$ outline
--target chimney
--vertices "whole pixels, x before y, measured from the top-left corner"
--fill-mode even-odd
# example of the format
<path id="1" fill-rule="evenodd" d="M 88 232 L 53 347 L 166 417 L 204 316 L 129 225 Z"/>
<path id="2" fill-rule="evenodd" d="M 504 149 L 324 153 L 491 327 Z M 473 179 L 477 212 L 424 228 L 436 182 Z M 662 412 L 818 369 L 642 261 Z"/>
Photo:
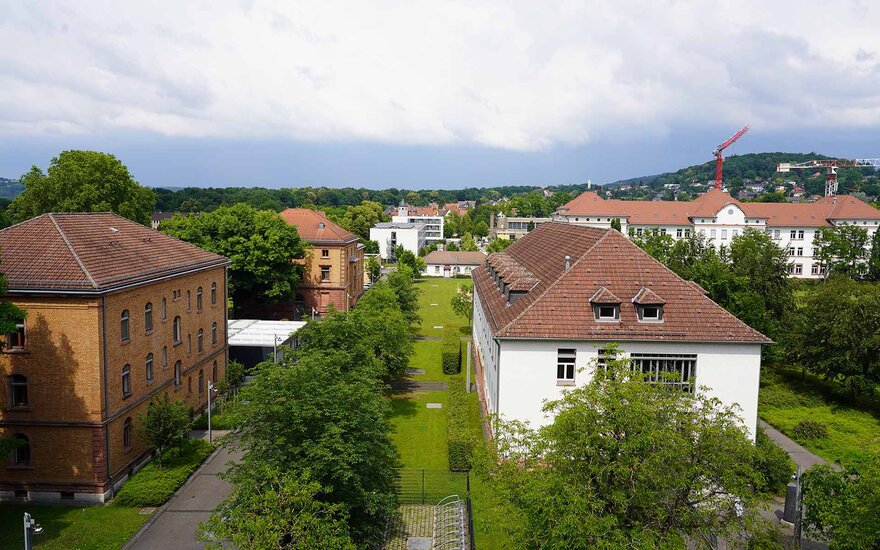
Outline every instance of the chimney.
<path id="1" fill-rule="evenodd" d="M 587 188 L 588 190 L 592 189 L 592 184 L 591 179 L 588 179 L 587 184 Z"/>
<path id="2" fill-rule="evenodd" d="M 490 231 L 490 234 L 494 231 L 495 227 L 495 213 L 493 210 L 490 214 L 490 223 L 489 227 Z"/>
<path id="3" fill-rule="evenodd" d="M 565 257 L 565 269 L 567 272 L 570 268 L 570 257 L 571 256 L 567 255 Z"/>

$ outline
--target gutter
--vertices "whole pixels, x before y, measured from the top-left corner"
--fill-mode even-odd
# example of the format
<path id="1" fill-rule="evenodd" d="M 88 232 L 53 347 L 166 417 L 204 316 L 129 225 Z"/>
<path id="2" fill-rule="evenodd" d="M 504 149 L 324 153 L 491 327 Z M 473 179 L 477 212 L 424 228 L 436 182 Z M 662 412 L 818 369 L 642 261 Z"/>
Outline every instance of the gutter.
<path id="1" fill-rule="evenodd" d="M 109 420 L 109 392 L 107 342 L 106 323 L 106 296 L 101 296 L 102 317 L 101 322 L 102 326 L 103 370 L 103 385 L 104 419 Z M 105 466 L 107 478 L 110 485 L 111 499 L 115 496 L 113 478 L 110 463 L 110 444 L 109 421 L 103 425 L 105 449 Z"/>

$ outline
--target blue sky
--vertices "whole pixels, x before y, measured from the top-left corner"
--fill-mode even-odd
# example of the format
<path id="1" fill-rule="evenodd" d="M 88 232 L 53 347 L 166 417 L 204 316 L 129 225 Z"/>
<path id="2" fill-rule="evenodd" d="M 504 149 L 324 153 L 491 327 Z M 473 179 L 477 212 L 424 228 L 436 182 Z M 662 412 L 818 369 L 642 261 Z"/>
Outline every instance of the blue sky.
<path id="1" fill-rule="evenodd" d="M 0 35 L 17 47 L 0 49 L 0 177 L 17 177 L 33 164 L 44 167 L 58 151 L 79 147 L 115 153 L 144 185 L 363 186 L 377 188 L 451 188 L 513 184 L 544 185 L 610 181 L 665 171 L 710 160 L 712 148 L 749 121 L 753 128 L 729 153 L 768 151 L 816 152 L 849 157 L 880 157 L 880 7 L 859 2 L 799 2 L 618 1 L 386 3 L 223 1 L 181 3 L 160 0 L 143 6 L 95 1 L 14 4 L 0 14 Z M 828 10 L 834 11 L 836 32 L 827 31 Z"/>

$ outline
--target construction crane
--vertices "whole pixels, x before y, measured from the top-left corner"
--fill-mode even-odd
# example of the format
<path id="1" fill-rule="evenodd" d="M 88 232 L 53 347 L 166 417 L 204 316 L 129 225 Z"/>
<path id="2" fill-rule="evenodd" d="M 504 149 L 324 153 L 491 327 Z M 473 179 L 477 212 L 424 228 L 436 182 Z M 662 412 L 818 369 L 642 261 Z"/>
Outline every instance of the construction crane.
<path id="1" fill-rule="evenodd" d="M 797 163 L 791 163 L 785 162 L 777 164 L 777 172 L 786 173 L 794 169 L 826 169 L 825 196 L 831 196 L 837 193 L 838 187 L 837 172 L 838 168 L 872 167 L 876 168 L 880 167 L 880 158 L 873 158 L 871 159 L 829 159 L 813 160 Z"/>
<path id="2" fill-rule="evenodd" d="M 716 160 L 715 188 L 719 190 L 722 188 L 722 180 L 723 158 L 722 153 L 724 149 L 731 145 L 743 136 L 751 127 L 747 124 L 735 134 L 714 149 L 713 154 L 715 156 Z"/>

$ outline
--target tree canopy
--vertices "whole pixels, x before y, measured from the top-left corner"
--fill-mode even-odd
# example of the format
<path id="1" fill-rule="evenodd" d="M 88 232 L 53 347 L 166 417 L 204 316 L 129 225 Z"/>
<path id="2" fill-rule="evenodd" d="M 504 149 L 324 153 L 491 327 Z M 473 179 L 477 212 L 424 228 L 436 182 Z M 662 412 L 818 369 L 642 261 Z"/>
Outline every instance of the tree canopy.
<path id="1" fill-rule="evenodd" d="M 805 515 L 804 522 L 808 533 L 829 542 L 831 550 L 856 550 L 880 547 L 880 516 L 877 512 L 880 508 L 880 457 L 857 469 L 851 468 L 842 472 L 826 465 L 819 465 L 807 471 L 803 485 Z"/>
<path id="2" fill-rule="evenodd" d="M 838 226 L 819 228 L 814 239 L 814 257 L 827 267 L 829 273 L 836 273 L 855 278 L 860 277 L 865 270 L 868 257 L 867 247 L 869 239 L 866 229 L 852 225 L 842 225 Z"/>
<path id="3" fill-rule="evenodd" d="M 152 190 L 138 184 L 123 163 L 113 155 L 94 151 L 68 150 L 53 158 L 46 173 L 34 165 L 20 180 L 25 187 L 24 191 L 16 197 L 8 207 L 8 215 L 14 224 L 47 212 L 104 212 L 109 211 L 144 225 L 150 224 L 157 198 Z"/>

